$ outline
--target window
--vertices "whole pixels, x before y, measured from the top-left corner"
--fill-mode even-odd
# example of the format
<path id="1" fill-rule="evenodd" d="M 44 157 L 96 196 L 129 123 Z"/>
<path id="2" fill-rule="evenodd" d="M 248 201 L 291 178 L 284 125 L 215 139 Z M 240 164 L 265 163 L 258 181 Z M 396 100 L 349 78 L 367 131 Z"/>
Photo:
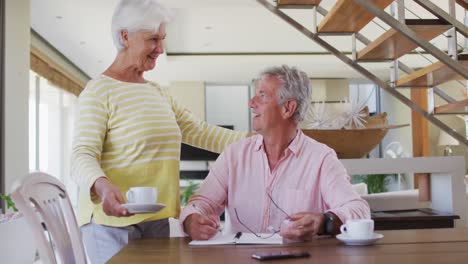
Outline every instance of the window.
<path id="1" fill-rule="evenodd" d="M 378 101 L 378 91 L 379 87 L 374 84 L 365 81 L 351 80 L 349 86 L 350 92 L 350 101 L 354 101 L 360 103 L 364 103 L 368 106 L 369 112 L 373 114 L 378 113 L 379 106 L 377 105 Z"/>
<path id="2" fill-rule="evenodd" d="M 77 204 L 78 189 L 74 182 L 70 179 L 70 164 L 72 137 L 75 112 L 75 107 L 77 100 L 76 96 L 51 84 L 48 80 L 30 70 L 29 122 L 29 167 L 30 171 L 40 171 L 48 173 L 56 177 L 62 181 L 66 187 L 73 205 Z"/>

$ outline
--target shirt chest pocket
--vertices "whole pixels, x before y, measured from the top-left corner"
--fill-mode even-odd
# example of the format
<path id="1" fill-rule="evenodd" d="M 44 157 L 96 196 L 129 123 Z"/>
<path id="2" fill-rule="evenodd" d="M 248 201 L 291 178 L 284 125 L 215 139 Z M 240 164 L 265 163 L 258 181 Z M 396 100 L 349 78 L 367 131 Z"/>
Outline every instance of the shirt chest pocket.
<path id="1" fill-rule="evenodd" d="M 289 214 L 293 214 L 301 212 L 316 212 L 318 208 L 317 207 L 317 200 L 314 196 L 314 193 L 312 189 L 300 189 L 286 188 L 282 190 L 283 194 L 281 196 L 280 207 L 284 210 Z"/>

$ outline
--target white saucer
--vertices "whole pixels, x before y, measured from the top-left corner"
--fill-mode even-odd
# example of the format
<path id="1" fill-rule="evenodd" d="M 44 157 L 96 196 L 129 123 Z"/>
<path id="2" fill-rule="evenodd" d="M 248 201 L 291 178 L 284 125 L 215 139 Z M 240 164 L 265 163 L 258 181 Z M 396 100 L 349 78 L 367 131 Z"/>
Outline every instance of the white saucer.
<path id="1" fill-rule="evenodd" d="M 374 243 L 378 240 L 384 237 L 382 234 L 374 233 L 373 234 L 371 238 L 363 239 L 350 238 L 350 237 L 344 234 L 340 234 L 336 236 L 337 239 L 343 242 L 347 245 L 359 246 L 370 245 Z"/>
<path id="2" fill-rule="evenodd" d="M 133 214 L 137 214 L 154 213 L 159 211 L 165 208 L 167 206 L 164 204 L 158 204 L 160 203 L 154 204 L 143 204 L 129 203 L 125 203 L 127 204 L 122 204 L 123 207 L 126 208 L 129 213 Z"/>

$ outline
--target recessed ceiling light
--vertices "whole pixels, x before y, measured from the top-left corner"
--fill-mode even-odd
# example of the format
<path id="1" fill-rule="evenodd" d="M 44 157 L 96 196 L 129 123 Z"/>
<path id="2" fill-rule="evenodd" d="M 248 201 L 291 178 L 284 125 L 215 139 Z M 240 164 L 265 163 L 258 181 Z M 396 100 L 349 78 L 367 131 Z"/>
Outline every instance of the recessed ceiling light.
<path id="1" fill-rule="evenodd" d="M 211 30 L 213 28 L 210 26 L 206 26 L 205 29 L 207 30 Z"/>
<path id="2" fill-rule="evenodd" d="M 205 47 L 207 47 L 212 45 L 212 43 L 211 42 L 207 42 L 202 45 Z"/>
<path id="3" fill-rule="evenodd" d="M 60 19 L 59 20 L 63 18 L 62 16 L 58 15 L 57 14 L 56 19 Z"/>
<path id="4" fill-rule="evenodd" d="M 80 41 L 80 45 L 85 45 L 87 43 L 84 41 Z"/>

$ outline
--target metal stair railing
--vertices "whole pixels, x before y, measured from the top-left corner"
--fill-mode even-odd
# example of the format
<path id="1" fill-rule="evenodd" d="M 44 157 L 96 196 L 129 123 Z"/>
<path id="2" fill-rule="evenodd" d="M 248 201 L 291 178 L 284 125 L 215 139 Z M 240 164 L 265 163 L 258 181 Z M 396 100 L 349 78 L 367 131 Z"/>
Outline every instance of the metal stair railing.
<path id="1" fill-rule="evenodd" d="M 394 29 L 412 41 L 439 60 L 458 73 L 466 79 L 468 79 L 468 70 L 464 68 L 464 66 L 459 63 L 451 58 L 446 54 L 430 43 L 421 37 L 407 26 L 401 23 L 383 10 L 382 10 L 371 1 L 367 0 L 352 0 L 364 8 L 371 13 L 389 25 Z"/>
<path id="2" fill-rule="evenodd" d="M 432 87 L 432 88 L 435 94 L 436 94 L 441 98 L 447 102 L 449 103 L 457 101 L 455 99 L 448 95 L 446 93 L 436 86 Z M 411 68 L 405 65 L 402 67 L 400 67 L 401 70 L 409 74 L 410 73 L 416 71 Z M 417 53 L 423 58 L 427 61 L 431 63 L 436 63 L 430 59 L 424 54 L 417 50 L 414 51 Z M 409 9 L 405 7 L 405 9 L 419 19 L 423 19 L 421 17 Z M 467 86 L 459 80 L 453 80 L 458 83 L 463 87 Z M 456 42 L 456 46 L 462 50 L 463 52 L 464 48 L 464 47 Z M 442 35 L 447 38 L 450 37 L 445 34 Z M 378 24 L 377 22 L 373 21 L 373 23 Z M 409 73 L 406 69 L 407 69 L 411 70 L 410 71 Z M 401 61 L 400 64 L 402 64 Z"/>
<path id="3" fill-rule="evenodd" d="M 444 100 L 449 103 L 451 102 L 455 102 L 456 100 L 447 94 L 442 90 L 436 86 L 437 87 L 433 87 L 434 93 L 436 94 Z M 408 74 L 415 72 L 415 70 L 405 64 L 401 62 L 398 63 L 398 68 L 404 72 Z M 371 42 L 369 39 L 360 33 L 356 33 L 355 36 L 357 40 L 358 40 L 366 46 L 370 44 Z M 318 13 L 325 17 L 328 13 L 328 11 L 322 7 L 318 6 L 317 5 L 316 9 Z M 430 62 L 433 63 L 433 62 L 429 60 L 426 56 L 418 51 L 416 51 L 418 54 Z M 385 28 L 378 23 L 374 21 L 371 22 L 375 24 L 384 30 L 386 30 Z"/>
<path id="4" fill-rule="evenodd" d="M 447 125 L 420 107 L 390 85 L 353 60 L 332 46 L 327 41 L 320 37 L 318 33 L 311 31 L 282 11 L 270 3 L 266 0 L 255 0 L 268 10 L 280 18 L 303 34 L 334 55 L 339 59 L 373 82 L 406 105 L 432 123 L 437 126 L 462 143 L 468 146 L 468 139 L 455 131 Z M 369 11 L 380 18 L 392 27 L 396 25 L 401 33 L 406 36 L 434 56 L 448 65 L 467 79 L 468 72 L 463 66 L 449 57 L 444 53 L 420 37 L 405 25 L 402 24 L 382 10 L 376 10 L 378 8 L 367 0 L 353 0 L 362 6 L 364 4 L 368 8 L 373 11 Z M 361 34 L 357 33 L 355 35 L 359 34 L 361 39 L 366 39 Z M 313 31 L 316 31 L 315 26 Z"/>
<path id="5" fill-rule="evenodd" d="M 440 19 L 442 19 L 448 22 L 454 26 L 457 30 L 459 32 L 465 36 L 466 37 L 468 37 L 468 28 L 463 24 L 439 7 L 433 3 L 429 0 L 413 0 L 417 3 L 431 13 Z M 451 5 L 455 5 L 455 3 L 450 3 Z"/>

